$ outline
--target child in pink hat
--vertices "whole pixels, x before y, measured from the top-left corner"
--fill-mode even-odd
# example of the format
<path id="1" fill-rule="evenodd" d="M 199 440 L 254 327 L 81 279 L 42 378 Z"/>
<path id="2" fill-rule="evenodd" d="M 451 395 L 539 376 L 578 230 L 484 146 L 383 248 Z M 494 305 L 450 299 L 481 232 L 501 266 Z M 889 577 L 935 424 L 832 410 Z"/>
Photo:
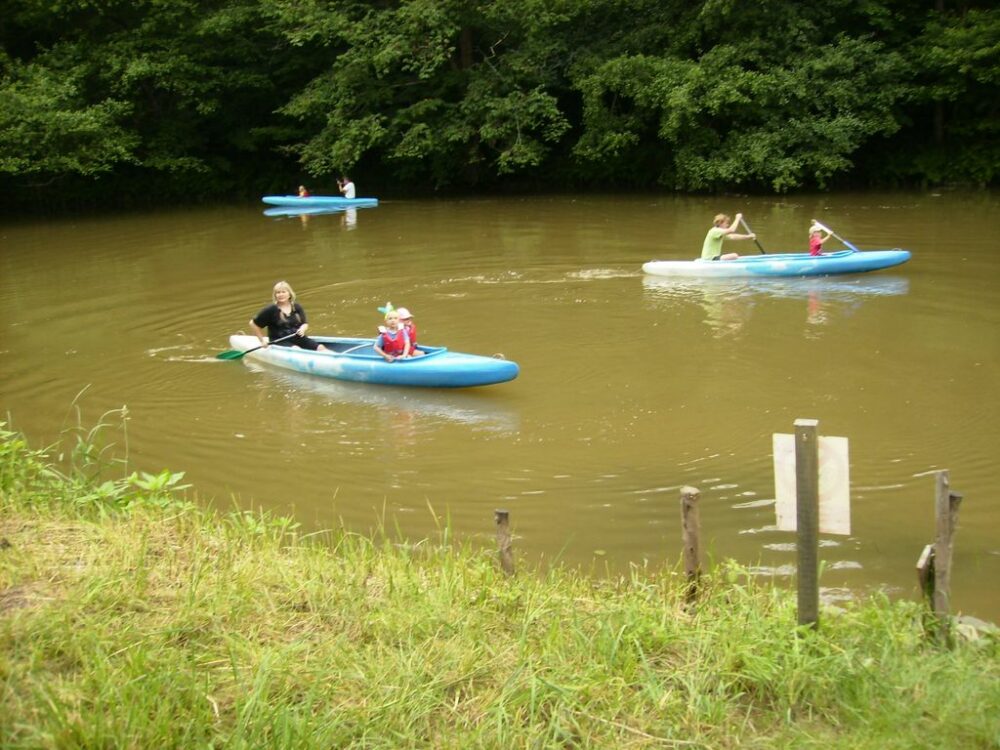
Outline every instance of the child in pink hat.
<path id="1" fill-rule="evenodd" d="M 397 308 L 401 325 L 407 333 L 411 347 L 410 356 L 420 356 L 425 353 L 416 347 L 416 343 L 417 331 L 414 324 L 412 315 L 408 309 L 404 307 Z"/>

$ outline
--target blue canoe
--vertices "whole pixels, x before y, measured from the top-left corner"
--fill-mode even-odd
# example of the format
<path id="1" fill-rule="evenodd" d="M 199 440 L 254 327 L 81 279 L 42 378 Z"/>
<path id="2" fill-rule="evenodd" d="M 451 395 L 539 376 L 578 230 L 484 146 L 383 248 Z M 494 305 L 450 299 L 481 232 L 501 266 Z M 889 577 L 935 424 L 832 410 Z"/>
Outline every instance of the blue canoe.
<path id="1" fill-rule="evenodd" d="M 327 352 L 314 352 L 298 348 L 276 345 L 249 352 L 245 357 L 303 373 L 341 380 L 387 385 L 441 388 L 451 388 L 489 385 L 513 380 L 519 373 L 519 366 L 514 362 L 500 358 L 453 352 L 444 347 L 420 346 L 423 356 L 388 362 L 372 350 L 376 339 L 311 336 L 315 340 L 322 343 L 333 351 Z M 257 337 L 248 335 L 234 335 L 230 337 L 231 349 L 245 351 L 260 346 Z"/>
<path id="2" fill-rule="evenodd" d="M 908 261 L 912 255 L 906 250 L 893 249 L 889 250 L 860 251 L 846 250 L 815 256 L 804 253 L 785 253 L 742 256 L 736 260 L 726 261 L 684 260 L 657 260 L 644 263 L 642 268 L 645 273 L 657 276 L 715 278 L 820 276 L 869 272 L 900 265 Z"/>
<path id="3" fill-rule="evenodd" d="M 342 209 L 353 208 L 365 208 L 378 206 L 378 198 L 359 198 L 349 199 L 338 196 L 318 196 L 300 197 L 296 195 L 285 195 L 283 196 L 263 196 L 262 201 L 268 205 L 285 206 L 300 208 L 338 208 Z"/>

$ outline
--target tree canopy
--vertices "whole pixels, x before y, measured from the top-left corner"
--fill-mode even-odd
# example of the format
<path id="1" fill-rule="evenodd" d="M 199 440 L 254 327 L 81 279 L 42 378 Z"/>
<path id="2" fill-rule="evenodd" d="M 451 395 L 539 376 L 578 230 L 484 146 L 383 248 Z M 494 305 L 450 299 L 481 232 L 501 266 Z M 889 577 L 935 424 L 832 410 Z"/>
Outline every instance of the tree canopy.
<path id="1" fill-rule="evenodd" d="M 1000 172 L 1000 120 L 996 93 L 1000 75 L 1000 10 L 985 2 L 920 4 L 902 0 L 830 0 L 819 4 L 780 0 L 110 0 L 13 0 L 0 33 L 0 184 L 9 189 L 140 185 L 189 197 L 246 195 L 287 186 L 305 175 L 317 179 L 363 170 L 366 184 L 405 190 L 625 187 L 694 191 L 742 190 L 776 192 L 850 185 L 961 182 L 992 186 Z"/>

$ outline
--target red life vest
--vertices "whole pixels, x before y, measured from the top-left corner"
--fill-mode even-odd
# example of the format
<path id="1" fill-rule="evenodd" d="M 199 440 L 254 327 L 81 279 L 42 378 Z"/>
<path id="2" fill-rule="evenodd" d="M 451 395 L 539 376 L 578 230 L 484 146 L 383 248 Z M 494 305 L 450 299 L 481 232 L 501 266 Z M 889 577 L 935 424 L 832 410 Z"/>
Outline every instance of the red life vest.
<path id="1" fill-rule="evenodd" d="M 411 323 L 407 325 L 404 325 L 404 329 L 408 335 L 410 344 L 411 346 L 411 350 L 416 347 L 417 336 L 417 332 L 415 326 Z"/>
<path id="2" fill-rule="evenodd" d="M 406 347 L 407 339 L 405 332 L 401 330 L 394 333 L 385 332 L 380 334 L 379 343 L 381 349 L 387 354 L 395 356 L 399 356 L 403 355 Z"/>

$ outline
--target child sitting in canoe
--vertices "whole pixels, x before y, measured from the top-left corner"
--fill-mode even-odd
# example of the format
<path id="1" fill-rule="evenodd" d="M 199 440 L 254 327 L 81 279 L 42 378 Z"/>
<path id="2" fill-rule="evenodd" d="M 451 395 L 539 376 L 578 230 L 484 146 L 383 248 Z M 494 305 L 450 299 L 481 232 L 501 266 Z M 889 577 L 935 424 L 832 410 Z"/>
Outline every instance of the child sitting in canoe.
<path id="1" fill-rule="evenodd" d="M 408 336 L 411 348 L 410 356 L 420 356 L 425 353 L 417 347 L 417 332 L 412 315 L 406 307 L 401 307 L 397 309 L 402 327 L 404 328 Z"/>
<path id="2" fill-rule="evenodd" d="M 821 233 L 826 229 L 814 221 L 809 228 L 809 252 L 810 256 L 818 256 L 822 254 L 822 246 L 832 235 L 828 232 L 824 238 Z"/>
<path id="3" fill-rule="evenodd" d="M 400 322 L 399 312 L 388 303 L 385 308 L 384 326 L 379 326 L 379 335 L 374 344 L 374 350 L 388 362 L 392 362 L 399 358 L 404 358 L 410 356 L 410 342 L 407 332 Z"/>

